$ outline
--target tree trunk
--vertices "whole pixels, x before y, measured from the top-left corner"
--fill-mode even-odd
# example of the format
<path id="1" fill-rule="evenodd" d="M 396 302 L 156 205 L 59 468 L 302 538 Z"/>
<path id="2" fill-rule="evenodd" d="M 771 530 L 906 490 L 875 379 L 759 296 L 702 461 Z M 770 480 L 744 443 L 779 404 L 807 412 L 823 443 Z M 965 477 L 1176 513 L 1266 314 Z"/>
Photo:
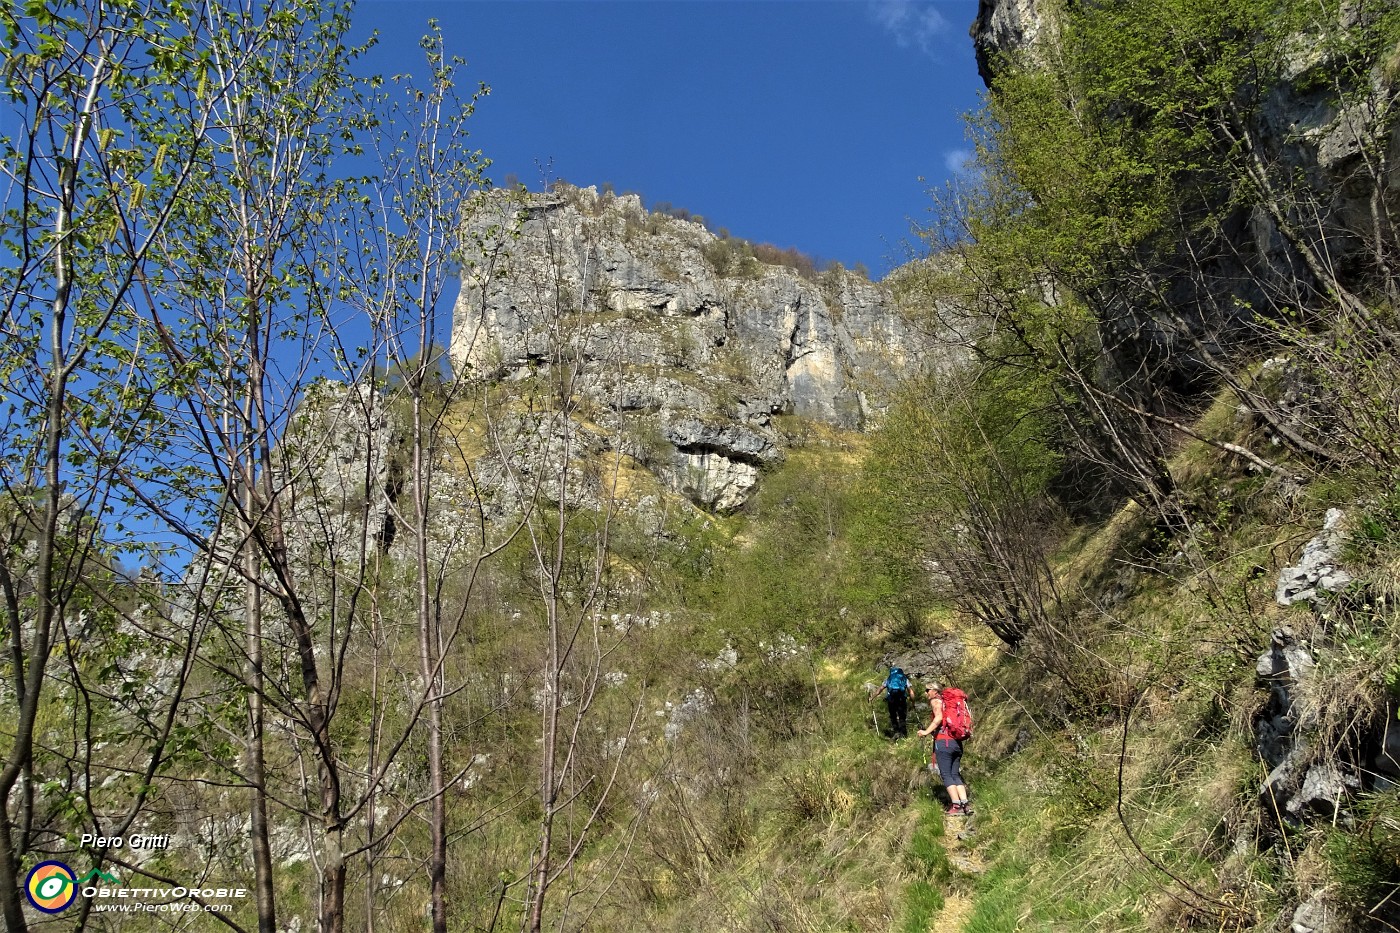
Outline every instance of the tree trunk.
<path id="1" fill-rule="evenodd" d="M 257 582 L 260 565 L 251 534 L 244 545 L 247 627 L 246 645 L 250 683 L 249 710 L 249 727 L 247 745 L 247 779 L 250 785 L 250 841 L 254 866 L 254 884 L 259 933 L 276 933 L 276 913 L 268 822 L 264 744 L 265 723 L 261 593 Z M 251 481 L 246 487 L 247 514 L 251 515 L 253 507 Z"/>
<path id="2" fill-rule="evenodd" d="M 416 535 L 416 557 L 418 576 L 417 606 L 420 662 L 420 674 L 427 697 L 428 729 L 428 761 L 431 798 L 429 872 L 432 927 L 434 933 L 447 933 L 447 919 L 445 886 L 447 851 L 444 757 L 441 641 L 431 597 L 428 545 L 428 517 L 431 463 L 427 429 L 423 415 L 423 384 L 428 353 L 425 346 L 418 372 L 412 376 L 413 406 L 413 477 Z"/>

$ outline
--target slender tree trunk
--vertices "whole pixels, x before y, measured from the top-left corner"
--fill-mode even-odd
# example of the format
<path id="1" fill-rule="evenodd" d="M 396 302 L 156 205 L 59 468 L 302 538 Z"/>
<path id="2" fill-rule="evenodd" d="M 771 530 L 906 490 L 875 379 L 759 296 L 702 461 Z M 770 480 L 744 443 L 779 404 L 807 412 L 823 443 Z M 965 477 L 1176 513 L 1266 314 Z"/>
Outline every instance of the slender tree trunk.
<path id="1" fill-rule="evenodd" d="M 268 820 L 264 747 L 265 718 L 261 592 L 257 583 L 260 565 L 253 540 L 250 534 L 244 544 L 247 627 L 246 646 L 250 684 L 249 707 L 249 728 L 246 753 L 251 796 L 250 842 L 254 866 L 255 894 L 259 933 L 276 933 L 276 914 Z M 247 514 L 251 516 L 255 507 L 250 477 L 245 476 L 245 496 Z"/>
<path id="2" fill-rule="evenodd" d="M 553 829 L 558 796 L 557 791 L 556 762 L 561 681 L 559 666 L 559 613 L 556 577 L 548 581 L 552 589 L 546 596 L 547 635 L 545 706 L 542 722 L 542 753 L 540 783 L 541 820 L 539 846 L 534 874 L 528 929 L 533 933 L 541 933 L 544 908 L 552 864 L 551 858 Z"/>
<path id="3" fill-rule="evenodd" d="M 419 371 L 411 377 L 413 396 L 413 477 L 418 584 L 417 599 L 420 669 L 424 690 L 427 694 L 429 779 L 431 796 L 429 873 L 432 925 L 433 933 L 447 933 L 447 917 L 445 883 L 447 856 L 441 646 L 431 594 L 428 533 L 431 456 L 423 410 L 423 378 L 429 349 L 425 343 Z"/>
<path id="4" fill-rule="evenodd" d="M 264 750 L 266 685 L 263 664 L 263 620 L 262 605 L 263 565 L 258 543 L 263 515 L 258 486 L 260 480 L 255 452 L 256 437 L 266 426 L 261 398 L 260 334 L 263 323 L 259 297 L 251 294 L 246 338 L 249 360 L 248 382 L 240 418 L 245 440 L 236 453 L 241 468 L 237 474 L 242 482 L 244 586 L 246 590 L 246 646 L 249 686 L 248 780 L 251 786 L 250 843 L 254 865 L 254 883 L 259 933 L 276 933 L 276 916 Z M 257 267 L 250 243 L 244 245 L 243 256 L 245 282 L 256 281 Z"/>
<path id="5" fill-rule="evenodd" d="M 68 241 L 77 182 L 76 158 L 64 166 L 60 174 L 59 212 L 55 222 L 56 243 L 54 257 L 55 290 L 50 321 L 50 352 L 43 454 L 44 500 L 38 531 L 35 590 L 37 599 L 33 636 L 27 659 L 17 659 L 19 710 L 11 752 L 0 774 L 0 868 L 0 907 L 10 933 L 28 930 L 22 910 L 18 872 L 27 844 L 29 826 L 15 824 L 10 812 L 10 796 L 16 784 L 28 771 L 32 755 L 35 723 L 53 637 L 53 626 L 58 610 L 53 589 L 62 483 L 63 434 L 69 374 L 65 350 L 65 329 L 73 285 L 73 262 Z M 85 113 L 73 145 L 74 154 L 80 153 L 90 125 Z M 99 65 L 92 80 L 94 89 L 103 66 Z"/>
<path id="6" fill-rule="evenodd" d="M 27 847 L 29 828 L 22 819 L 17 826 L 10 812 L 10 796 L 16 784 L 28 771 L 32 755 L 34 733 L 44 676 L 52 644 L 52 630 L 57 611 L 53 598 L 54 568 L 61 484 L 59 474 L 62 448 L 60 431 L 66 374 L 55 370 L 48 416 L 45 474 L 45 502 L 38 539 L 38 565 L 36 571 L 36 594 L 38 602 L 34 623 L 34 635 L 21 682 L 22 686 L 14 744 L 0 776 L 0 903 L 8 932 L 17 933 L 28 930 L 22 909 L 22 894 L 19 881 L 20 863 Z M 62 325 L 55 323 L 56 339 Z"/>
<path id="7" fill-rule="evenodd" d="M 344 849 L 345 818 L 342 814 L 342 795 L 339 763 L 330 730 L 331 702 L 316 656 L 313 627 L 296 589 L 295 573 L 288 556 L 283 515 L 273 484 L 274 466 L 267 432 L 263 432 L 259 438 L 265 520 L 260 523 L 265 530 L 262 547 L 275 575 L 279 600 L 295 641 L 305 698 L 306 721 L 313 740 L 319 787 L 322 846 L 320 914 L 318 925 L 319 933 L 339 933 L 343 929 L 346 876 Z M 263 404 L 259 377 L 255 385 L 259 409 Z M 253 368 L 262 373 L 262 360 L 255 360 Z"/>
<path id="8" fill-rule="evenodd" d="M 318 925 L 318 933 L 342 933 L 344 926 L 344 909 L 347 869 L 344 856 L 343 829 L 337 818 L 330 816 L 339 805 L 323 798 L 324 824 L 324 835 L 321 892 L 321 912 Z"/>
<path id="9" fill-rule="evenodd" d="M 384 641 L 381 610 L 377 588 L 371 590 L 370 624 L 371 647 L 370 720 L 369 725 L 366 775 L 377 775 L 380 764 L 379 756 L 381 731 L 381 652 Z M 366 883 L 364 893 L 366 933 L 376 933 L 376 902 L 379 885 L 377 873 L 379 848 L 374 842 L 377 837 L 377 814 L 379 783 L 371 778 L 366 790 L 365 813 L 366 838 L 365 857 Z M 374 578 L 380 579 L 377 571 Z"/>
<path id="10" fill-rule="evenodd" d="M 558 509 L 552 552 L 547 556 L 539 551 L 542 593 L 546 616 L 545 699 L 542 720 L 542 751 L 539 793 L 541 807 L 540 840 L 533 880 L 529 924 L 530 933 L 541 933 L 545 900 L 551 882 L 553 834 L 558 796 L 557 762 L 562 679 L 560 589 L 566 557 L 568 478 L 572 431 L 565 404 L 557 417 L 565 433 L 560 459 L 557 494 Z M 561 389 L 565 400 L 569 395 L 567 381 Z M 563 339 L 556 333 L 557 348 L 563 348 Z M 556 272 L 556 289 L 560 277 Z"/>

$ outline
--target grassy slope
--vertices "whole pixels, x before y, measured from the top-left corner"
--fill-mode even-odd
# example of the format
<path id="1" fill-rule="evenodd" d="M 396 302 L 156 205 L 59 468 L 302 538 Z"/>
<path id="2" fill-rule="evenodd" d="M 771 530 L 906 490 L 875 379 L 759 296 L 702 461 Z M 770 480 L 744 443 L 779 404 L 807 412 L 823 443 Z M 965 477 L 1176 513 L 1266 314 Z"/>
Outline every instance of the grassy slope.
<path id="1" fill-rule="evenodd" d="M 813 698 L 793 732 L 757 753 L 743 795 L 743 838 L 693 877 L 644 905 L 644 928 L 734 930 L 1120 930 L 1272 928 L 1312 888 L 1353 867 L 1322 826 L 1275 835 L 1261 818 L 1257 794 L 1265 771 L 1253 751 L 1252 718 L 1263 698 L 1252 668 L 1275 624 L 1309 625 L 1309 613 L 1273 606 L 1271 589 L 1279 567 L 1293 560 L 1346 483 L 1318 483 L 1301 496 L 1286 497 L 1276 479 L 1253 475 L 1215 448 L 1193 442 L 1173 464 L 1195 501 L 1201 525 L 1194 543 L 1158 540 L 1132 505 L 1099 527 L 1076 529 L 1060 553 L 1059 567 L 1073 610 L 1063 622 L 1070 636 L 1055 646 L 1032 645 L 1018 658 L 999 653 L 984 631 L 962 632 L 972 649 L 954 677 L 968 686 L 981 723 L 967 766 L 977 814 L 964 839 L 945 833 L 916 743 L 890 744 L 874 734 L 862 689 L 881 651 L 913 643 L 957 624 L 931 615 L 916 635 L 870 618 L 864 626 L 821 633 L 844 613 L 808 621 L 829 655 L 812 682 Z M 769 500 L 743 532 L 749 552 L 764 559 L 765 522 L 790 522 Z M 1200 423 L 1215 434 L 1234 432 L 1231 407 L 1222 401 Z M 834 469 L 834 456 L 808 449 L 789 473 Z M 1061 660 L 1059 676 L 1046 673 L 1044 654 L 1053 650 Z M 1376 882 L 1375 864 L 1361 865 L 1362 880 Z"/>
<path id="2" fill-rule="evenodd" d="M 1299 494 L 1199 441 L 1184 445 L 1174 465 L 1199 524 L 1193 541 L 1162 540 L 1137 508 L 1127 505 L 1101 525 L 1069 529 L 1055 561 L 1067 608 L 1056 635 L 1034 639 L 1014 658 L 990 634 L 917 599 L 870 559 L 873 521 L 861 439 L 795 421 L 784 426 L 798 445 L 742 515 L 716 519 L 673 500 L 666 537 L 619 534 L 615 563 L 628 579 L 648 581 L 632 609 L 672 614 L 664 627 L 636 631 L 615 664 L 632 678 L 598 712 L 599 742 L 623 729 L 634 697 L 643 703 L 642 727 L 629 744 L 616 791 L 554 905 L 571 904 L 563 929 L 924 931 L 1270 929 L 1312 888 L 1327 884 L 1361 903 L 1395 880 L 1393 835 L 1339 836 L 1328 826 L 1272 833 L 1256 801 L 1264 770 L 1253 751 L 1252 720 L 1265 695 L 1255 684 L 1254 663 L 1274 626 L 1288 622 L 1306 638 L 1317 619 L 1272 605 L 1273 580 L 1317 529 L 1327 506 L 1355 501 L 1362 486 L 1349 476 L 1315 481 Z M 873 727 L 866 692 L 882 657 L 948 632 L 958 632 L 968 648 L 959 667 L 943 673 L 968 689 L 979 724 L 966 766 L 977 814 L 969 825 L 944 823 L 924 746 L 886 741 Z M 453 743 L 461 768 L 481 748 L 492 756 L 486 782 L 462 797 L 461 824 L 499 806 L 502 816 L 461 838 L 470 851 L 451 874 L 463 929 L 484 928 L 496 909 L 499 883 L 527 860 L 537 814 L 521 792 L 531 782 L 533 713 L 521 704 L 490 717 L 465 719 Z M 1344 681 L 1391 651 L 1397 627 L 1379 614 L 1365 636 L 1319 658 L 1331 684 Z M 536 649 L 526 628 L 492 624 L 475 644 L 473 664 L 491 671 L 529 671 Z M 1256 444 L 1223 398 L 1197 425 L 1206 434 Z M 664 716 L 698 688 L 714 701 L 674 739 L 663 737 Z M 1383 576 L 1397 565 L 1385 523 L 1352 558 Z M 618 493 L 663 495 L 647 473 L 629 464 Z M 507 573 L 488 592 L 492 617 L 508 615 L 514 590 Z M 732 668 L 713 664 L 731 646 L 740 659 Z M 507 898 L 500 919 L 513 927 L 519 916 Z M 1375 826 L 1394 816 L 1381 807 Z"/>

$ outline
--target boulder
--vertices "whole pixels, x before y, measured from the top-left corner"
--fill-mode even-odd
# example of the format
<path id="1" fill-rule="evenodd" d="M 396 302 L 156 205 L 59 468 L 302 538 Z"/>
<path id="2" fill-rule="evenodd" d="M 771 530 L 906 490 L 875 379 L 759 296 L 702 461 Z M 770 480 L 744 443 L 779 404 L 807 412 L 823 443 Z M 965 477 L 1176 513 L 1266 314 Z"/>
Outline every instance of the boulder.
<path id="1" fill-rule="evenodd" d="M 1309 811 L 1328 817 L 1334 816 L 1348 793 L 1359 789 L 1360 783 L 1355 774 L 1332 761 L 1314 764 L 1305 771 L 1301 787 L 1287 802 L 1289 812 L 1301 816 Z"/>
<path id="2" fill-rule="evenodd" d="M 1344 933 L 1348 928 L 1344 915 L 1326 896 L 1324 891 L 1316 891 L 1296 908 L 1289 927 L 1290 933 Z"/>
<path id="3" fill-rule="evenodd" d="M 917 688 L 922 682 L 931 679 L 946 680 L 965 656 L 966 649 L 961 638 L 954 633 L 933 638 L 923 648 L 889 659 L 885 663 L 901 666 L 916 682 Z"/>
<path id="4" fill-rule="evenodd" d="M 1303 600 L 1314 601 L 1323 593 L 1336 592 L 1352 581 L 1351 575 L 1339 565 L 1345 538 L 1341 526 L 1345 515 L 1341 509 L 1332 508 L 1327 511 L 1322 531 L 1306 544 L 1298 564 L 1283 568 L 1276 583 L 1276 602 L 1283 607 Z"/>

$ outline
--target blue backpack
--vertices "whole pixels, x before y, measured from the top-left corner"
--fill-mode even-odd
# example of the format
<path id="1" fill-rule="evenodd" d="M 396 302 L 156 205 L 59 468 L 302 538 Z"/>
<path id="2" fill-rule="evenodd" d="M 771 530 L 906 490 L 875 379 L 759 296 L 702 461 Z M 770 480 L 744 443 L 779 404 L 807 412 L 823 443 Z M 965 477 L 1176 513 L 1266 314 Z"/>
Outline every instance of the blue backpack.
<path id="1" fill-rule="evenodd" d="M 885 683 L 888 693 L 892 695 L 905 692 L 908 686 L 908 678 L 901 668 L 897 667 L 892 667 Z"/>

